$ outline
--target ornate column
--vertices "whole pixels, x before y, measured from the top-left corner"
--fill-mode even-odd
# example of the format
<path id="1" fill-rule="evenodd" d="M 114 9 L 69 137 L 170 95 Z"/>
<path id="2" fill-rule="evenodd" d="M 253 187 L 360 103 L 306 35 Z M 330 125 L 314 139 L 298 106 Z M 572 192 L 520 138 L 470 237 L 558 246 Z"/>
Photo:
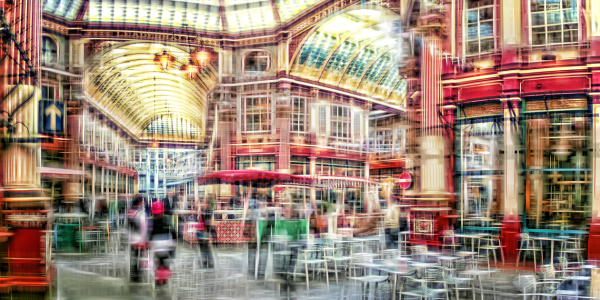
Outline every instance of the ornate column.
<path id="1" fill-rule="evenodd" d="M 444 155 L 445 149 L 442 124 L 440 120 L 439 111 L 443 102 L 443 93 L 441 81 L 442 66 L 441 51 L 441 39 L 432 36 L 423 39 L 422 53 L 421 58 L 422 64 L 421 69 L 422 103 L 421 107 L 422 111 L 422 116 L 421 129 L 422 133 L 421 148 L 422 153 L 421 162 L 421 193 L 426 194 L 437 194 L 446 192 L 446 185 Z"/>

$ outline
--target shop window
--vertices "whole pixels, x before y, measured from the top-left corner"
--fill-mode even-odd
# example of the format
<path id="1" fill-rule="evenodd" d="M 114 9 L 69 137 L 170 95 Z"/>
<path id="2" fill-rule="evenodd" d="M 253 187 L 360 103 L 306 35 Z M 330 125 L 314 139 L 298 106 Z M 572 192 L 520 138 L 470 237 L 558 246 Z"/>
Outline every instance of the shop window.
<path id="1" fill-rule="evenodd" d="M 57 44 L 55 40 L 48 36 L 42 36 L 42 63 L 47 64 L 56 63 L 57 61 L 58 53 L 58 49 Z"/>
<path id="2" fill-rule="evenodd" d="M 300 97 L 292 97 L 292 104 L 293 108 L 292 117 L 291 132 L 306 132 L 307 116 L 307 107 L 306 98 Z"/>
<path id="3" fill-rule="evenodd" d="M 236 157 L 236 170 L 255 170 L 270 171 L 274 171 L 276 167 L 276 162 L 277 160 L 275 156 L 269 155 L 262 156 L 240 156 Z"/>
<path id="4" fill-rule="evenodd" d="M 270 64 L 270 58 L 269 54 L 265 51 L 251 51 L 245 55 L 244 62 L 244 72 L 252 74 L 264 72 L 268 71 Z"/>
<path id="5" fill-rule="evenodd" d="M 475 226 L 484 226 L 479 220 L 483 218 L 494 218 L 503 212 L 499 210 L 502 199 L 503 181 L 503 161 L 504 137 L 501 125 L 502 119 L 486 119 L 475 123 L 461 126 L 461 139 L 462 143 L 460 165 L 461 173 L 462 221 Z"/>
<path id="6" fill-rule="evenodd" d="M 548 45 L 555 45 L 577 43 L 579 39 L 578 36 L 579 23 L 578 16 L 578 0 L 530 0 L 531 26 L 530 28 L 531 42 L 533 46 Z"/>
<path id="7" fill-rule="evenodd" d="M 495 32 L 494 28 L 495 18 L 495 9 L 494 0 L 467 0 L 464 16 L 465 22 L 464 30 L 465 42 L 465 51 L 466 55 L 478 55 L 493 52 L 495 48 Z"/>
<path id="8" fill-rule="evenodd" d="M 593 169 L 589 163 L 594 156 L 590 143 L 592 134 L 591 119 L 586 112 L 567 112 L 560 112 L 550 113 L 546 118 L 534 114 L 526 122 L 524 145 L 525 152 L 523 160 L 525 164 L 525 190 L 530 191 L 524 195 L 526 227 L 532 229 L 555 230 L 559 232 L 565 230 L 581 230 L 586 228 L 587 216 L 591 213 L 593 181 Z"/>
<path id="9" fill-rule="evenodd" d="M 255 97 L 245 97 L 245 132 L 265 132 L 270 130 L 270 121 L 269 98 L 266 96 L 259 96 Z"/>
<path id="10" fill-rule="evenodd" d="M 346 139 L 350 137 L 349 133 L 350 129 L 350 116 L 349 107 L 339 106 L 332 106 L 331 123 L 331 136 L 338 139 Z"/>

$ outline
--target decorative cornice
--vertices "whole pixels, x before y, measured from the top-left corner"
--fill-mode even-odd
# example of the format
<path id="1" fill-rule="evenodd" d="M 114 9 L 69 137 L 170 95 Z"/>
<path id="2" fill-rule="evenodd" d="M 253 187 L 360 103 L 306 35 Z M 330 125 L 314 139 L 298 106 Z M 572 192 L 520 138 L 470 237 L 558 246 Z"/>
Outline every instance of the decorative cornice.
<path id="1" fill-rule="evenodd" d="M 64 34 L 67 34 L 69 29 L 68 28 L 58 24 L 52 22 L 46 21 L 48 20 L 43 20 L 43 28 L 49 29 L 49 30 Z"/>

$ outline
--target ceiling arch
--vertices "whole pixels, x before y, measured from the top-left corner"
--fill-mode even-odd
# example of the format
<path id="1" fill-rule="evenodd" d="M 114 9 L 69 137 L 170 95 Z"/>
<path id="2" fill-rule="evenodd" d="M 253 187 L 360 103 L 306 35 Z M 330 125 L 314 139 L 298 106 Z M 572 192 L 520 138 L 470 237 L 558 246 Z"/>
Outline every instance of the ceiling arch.
<path id="1" fill-rule="evenodd" d="M 325 0 L 185 0 L 163 0 L 159 1 L 147 0 L 45 0 L 43 4 L 43 12 L 68 20 L 80 20 L 94 23 L 168 27 L 173 28 L 181 28 L 184 24 L 195 30 L 207 32 L 221 32 L 236 33 L 272 29 L 278 26 L 282 22 L 287 22 L 300 15 L 316 5 L 325 2 Z"/>
<path id="2" fill-rule="evenodd" d="M 166 140 L 199 141 L 202 137 L 206 123 L 206 107 L 207 95 L 217 83 L 216 72 L 210 64 L 193 80 L 187 80 L 179 69 L 189 59 L 189 53 L 183 48 L 151 42 L 126 42 L 117 43 L 92 57 L 85 72 L 83 90 L 90 101 L 135 137 L 139 140 Z M 171 70 L 163 71 L 153 61 L 155 54 L 161 53 L 166 48 L 177 59 Z"/>
<path id="3" fill-rule="evenodd" d="M 405 105 L 407 83 L 405 79 L 399 76 L 399 63 L 402 58 L 402 44 L 400 38 L 400 23 L 398 15 L 377 5 L 368 5 L 363 8 L 359 5 L 354 5 L 321 22 L 309 32 L 294 55 L 291 75 L 353 91 L 397 105 Z"/>

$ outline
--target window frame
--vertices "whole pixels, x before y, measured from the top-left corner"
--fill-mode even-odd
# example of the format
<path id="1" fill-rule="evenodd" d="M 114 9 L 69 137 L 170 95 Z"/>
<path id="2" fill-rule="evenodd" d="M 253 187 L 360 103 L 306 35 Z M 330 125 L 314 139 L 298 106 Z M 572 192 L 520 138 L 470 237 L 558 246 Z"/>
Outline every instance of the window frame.
<path id="1" fill-rule="evenodd" d="M 498 0 L 493 0 L 493 4 L 486 5 L 474 8 L 469 9 L 468 7 L 471 0 L 463 0 L 463 12 L 462 10 L 463 18 L 463 22 L 462 26 L 463 34 L 462 40 L 463 44 L 463 56 L 468 57 L 479 56 L 492 54 L 494 53 L 494 49 L 498 48 L 498 37 L 499 37 L 497 28 L 497 16 Z M 481 50 L 481 43 L 482 39 L 481 34 L 481 21 L 478 16 L 477 25 L 477 39 L 468 39 L 468 15 L 469 11 L 478 11 L 485 8 L 488 8 L 491 7 L 493 12 L 492 19 L 492 34 L 491 38 L 493 41 L 493 47 L 491 51 L 483 52 Z M 477 53 L 468 53 L 468 42 L 478 41 L 478 49 Z"/>
<path id="2" fill-rule="evenodd" d="M 330 119 L 330 123 L 331 129 L 329 134 L 331 138 L 339 140 L 349 140 L 352 138 L 351 131 L 352 119 L 351 110 L 349 106 L 337 105 L 331 105 Z M 340 128 L 346 128 L 345 132 L 346 136 L 339 136 L 339 134 L 334 134 L 335 130 L 334 129 L 339 127 L 335 126 L 339 123 L 342 125 Z M 342 116 L 335 115 L 333 114 L 338 112 L 338 108 Z M 345 109 L 346 113 L 345 117 L 343 113 Z M 343 135 L 343 130 L 341 134 Z M 342 118 L 346 118 L 345 120 Z"/>
<path id="3" fill-rule="evenodd" d="M 291 95 L 292 109 L 292 117 L 290 121 L 290 132 L 295 133 L 304 133 L 308 132 L 308 105 L 306 97 L 295 95 Z M 296 100 L 300 100 L 301 98 L 304 103 L 303 108 L 297 110 L 296 104 Z M 296 122 L 293 117 L 298 117 L 298 121 Z M 294 126 L 298 126 L 298 130 L 294 130 Z M 300 130 L 300 126 L 302 126 L 303 130 Z"/>
<path id="4" fill-rule="evenodd" d="M 533 19 L 532 16 L 533 13 L 531 9 L 532 0 L 528 0 L 527 3 L 528 32 L 529 44 L 532 48 L 547 47 L 559 47 L 564 46 L 575 45 L 579 44 L 582 40 L 583 36 L 581 31 L 582 27 L 580 15 L 581 4 L 581 0 L 575 0 L 575 5 L 577 9 L 576 13 L 577 19 L 575 22 L 564 23 L 564 19 L 563 8 L 559 8 L 559 13 L 561 20 L 559 23 L 548 25 L 548 12 L 546 4 L 548 0 L 544 0 L 544 25 L 540 25 L 534 26 L 532 22 Z M 564 31 L 565 33 L 564 25 L 575 24 L 577 25 L 577 30 L 574 31 L 577 33 L 577 41 L 573 42 L 564 42 Z M 549 43 L 549 33 L 548 26 L 561 26 L 560 32 L 562 41 L 559 43 Z M 533 44 L 533 28 L 546 28 L 545 33 L 545 44 Z M 562 0 L 560 3 L 562 4 Z"/>
<path id="5" fill-rule="evenodd" d="M 242 65 L 242 71 L 244 74 L 251 75 L 265 74 L 266 73 L 270 70 L 271 66 L 271 56 L 269 52 L 265 50 L 261 49 L 255 49 L 247 51 L 243 56 Z M 256 56 L 266 58 L 266 67 L 264 71 L 258 71 L 246 70 L 246 62 L 249 56 L 256 52 L 260 52 L 264 53 L 264 56 Z"/>
<path id="6" fill-rule="evenodd" d="M 57 88 L 55 85 L 49 84 L 42 84 L 40 94 L 41 92 L 41 99 L 43 100 L 47 100 L 56 101 L 57 99 Z M 46 94 L 47 95 L 52 94 L 52 98 L 44 98 L 43 95 L 44 89 L 47 89 Z M 52 91 L 52 93 L 49 92 Z"/>
<path id="7" fill-rule="evenodd" d="M 271 128 L 271 100 L 269 96 L 265 94 L 266 95 L 261 95 L 243 96 L 243 105 L 244 110 L 243 117 L 243 133 L 266 133 L 270 132 Z M 266 106 L 263 113 L 262 109 L 257 112 L 249 112 L 248 99 L 266 99 Z M 259 122 L 259 130 L 249 130 L 248 127 L 249 116 L 253 116 L 258 115 L 260 119 Z M 266 121 L 267 129 L 263 129 L 263 121 L 260 116 L 264 114 L 266 115 Z M 251 126 L 254 127 L 255 125 Z"/>
<path id="8" fill-rule="evenodd" d="M 41 47 L 40 51 L 41 61 L 44 64 L 50 65 L 57 64 L 59 61 L 60 49 L 58 41 L 55 38 L 48 34 L 42 34 L 41 40 Z M 45 56 L 44 49 L 44 38 L 47 38 L 54 42 L 54 44 L 56 48 L 55 60 L 51 62 L 46 62 L 44 58 Z"/>

